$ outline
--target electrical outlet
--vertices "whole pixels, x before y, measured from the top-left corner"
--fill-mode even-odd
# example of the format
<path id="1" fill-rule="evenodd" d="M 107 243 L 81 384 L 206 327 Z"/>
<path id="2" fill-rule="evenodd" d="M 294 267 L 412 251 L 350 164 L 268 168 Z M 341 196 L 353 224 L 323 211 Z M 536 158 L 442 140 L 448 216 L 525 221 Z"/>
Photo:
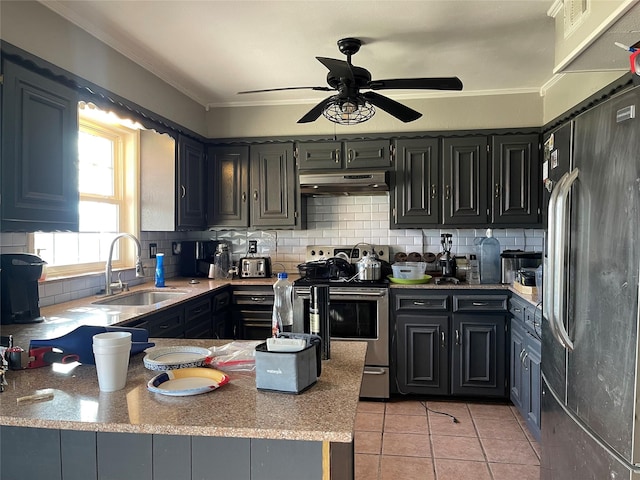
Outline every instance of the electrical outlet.
<path id="1" fill-rule="evenodd" d="M 157 250 L 157 244 L 155 243 L 150 243 L 149 246 L 149 258 L 152 259 L 156 258 Z"/>
<path id="2" fill-rule="evenodd" d="M 257 253 L 257 240 L 249 240 L 249 246 L 248 253 L 253 254 Z"/>
<path id="3" fill-rule="evenodd" d="M 172 242 L 172 251 L 173 255 L 179 255 L 181 251 L 181 243 L 179 242 Z"/>

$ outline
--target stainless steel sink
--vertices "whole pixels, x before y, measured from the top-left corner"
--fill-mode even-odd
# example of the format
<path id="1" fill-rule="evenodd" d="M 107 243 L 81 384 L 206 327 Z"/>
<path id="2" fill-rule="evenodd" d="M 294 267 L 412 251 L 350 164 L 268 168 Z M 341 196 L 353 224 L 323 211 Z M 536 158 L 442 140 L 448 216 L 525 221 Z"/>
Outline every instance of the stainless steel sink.
<path id="1" fill-rule="evenodd" d="M 171 299 L 176 299 L 186 294 L 184 292 L 170 291 L 143 290 L 135 292 L 120 294 L 93 302 L 93 304 L 104 305 L 140 306 L 153 305 Z"/>

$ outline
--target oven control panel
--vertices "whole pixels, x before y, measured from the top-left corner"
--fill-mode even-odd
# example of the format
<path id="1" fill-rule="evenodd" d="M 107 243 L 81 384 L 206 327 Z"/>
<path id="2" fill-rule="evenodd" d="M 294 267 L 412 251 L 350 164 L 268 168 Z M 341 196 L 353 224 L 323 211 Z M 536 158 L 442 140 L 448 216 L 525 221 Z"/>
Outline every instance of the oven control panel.
<path id="1" fill-rule="evenodd" d="M 365 254 L 369 254 L 373 248 L 377 255 L 379 260 L 389 262 L 390 249 L 388 245 L 370 245 L 366 243 L 362 243 L 355 246 L 333 246 L 321 245 L 307 246 L 305 262 L 307 262 L 323 260 L 334 257 L 342 258 L 356 264 Z"/>

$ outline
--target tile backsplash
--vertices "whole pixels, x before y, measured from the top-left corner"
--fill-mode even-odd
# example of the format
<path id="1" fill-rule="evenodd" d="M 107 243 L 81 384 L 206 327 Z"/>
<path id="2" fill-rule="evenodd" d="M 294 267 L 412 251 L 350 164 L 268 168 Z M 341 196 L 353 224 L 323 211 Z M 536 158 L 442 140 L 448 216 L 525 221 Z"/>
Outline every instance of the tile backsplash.
<path id="1" fill-rule="evenodd" d="M 467 255 L 474 252 L 475 237 L 485 237 L 485 229 L 390 229 L 389 197 L 384 196 L 325 197 L 307 198 L 307 230 L 288 230 L 261 231 L 245 230 L 225 230 L 194 232 L 141 232 L 140 238 L 143 248 L 143 262 L 149 279 L 153 278 L 155 262 L 149 258 L 149 243 L 157 243 L 158 252 L 165 252 L 165 276 L 169 278 L 177 275 L 178 256 L 172 255 L 172 243 L 184 240 L 225 240 L 230 242 L 234 261 L 245 255 L 247 250 L 248 240 L 258 240 L 258 255 L 271 256 L 274 272 L 285 270 L 290 273 L 297 273 L 297 265 L 305 261 L 306 246 L 323 244 L 352 245 L 361 242 L 390 246 L 392 255 L 398 252 L 438 253 L 440 249 L 440 233 L 449 233 L 453 235 L 453 245 L 452 252 L 456 255 Z M 104 286 L 104 271 L 73 278 L 48 280 L 39 286 L 41 307 L 93 295 Z M 494 229 L 493 234 L 500 242 L 501 250 L 514 249 L 541 251 L 543 247 L 543 229 Z M 27 233 L 1 233 L 0 238 L 0 252 L 5 253 L 16 253 L 27 252 Z M 140 283 L 141 279 L 136 279 L 132 268 L 122 271 L 122 280 L 132 285 Z"/>

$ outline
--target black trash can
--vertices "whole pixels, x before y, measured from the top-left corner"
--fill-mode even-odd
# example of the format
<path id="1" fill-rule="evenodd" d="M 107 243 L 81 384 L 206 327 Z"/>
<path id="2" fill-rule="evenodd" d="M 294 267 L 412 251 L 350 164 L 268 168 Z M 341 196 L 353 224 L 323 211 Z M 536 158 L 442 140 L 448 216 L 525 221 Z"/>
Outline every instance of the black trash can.
<path id="1" fill-rule="evenodd" d="M 39 303 L 38 282 L 46 262 L 36 255 L 21 253 L 17 254 L 0 254 L 1 296 L 1 310 L 0 323 L 4 324 L 17 323 L 37 323 L 43 320 L 40 315 Z"/>

